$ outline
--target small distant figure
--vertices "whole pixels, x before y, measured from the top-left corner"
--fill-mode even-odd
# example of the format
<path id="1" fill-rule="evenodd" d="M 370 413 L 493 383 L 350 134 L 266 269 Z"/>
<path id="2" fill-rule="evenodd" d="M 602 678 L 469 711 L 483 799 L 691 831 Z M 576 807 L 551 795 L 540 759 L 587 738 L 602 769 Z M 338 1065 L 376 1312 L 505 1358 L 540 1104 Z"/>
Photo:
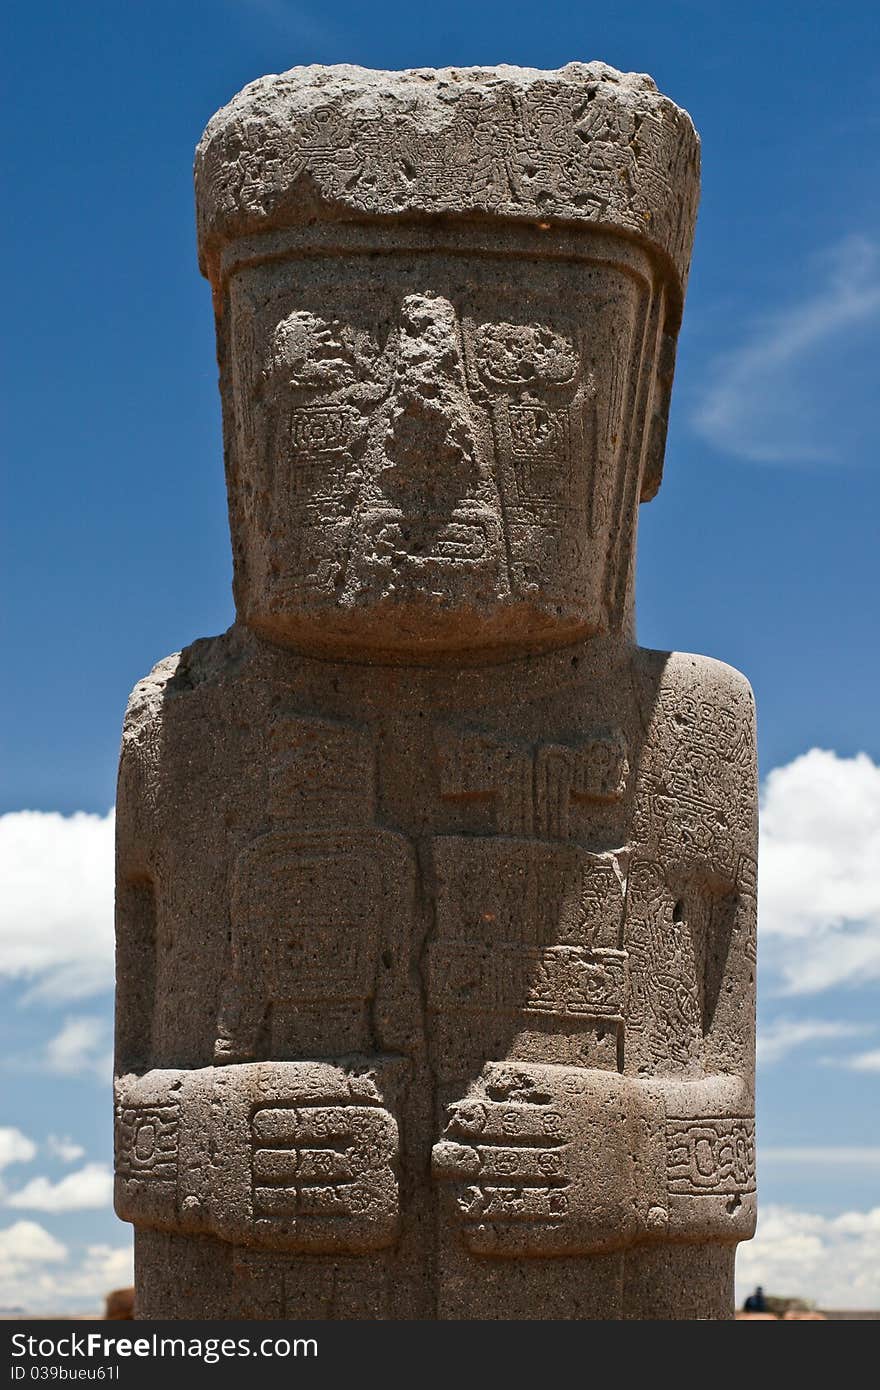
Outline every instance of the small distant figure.
<path id="1" fill-rule="evenodd" d="M 107 1295 L 104 1320 L 134 1320 L 134 1297 L 135 1291 L 133 1287 L 114 1290 Z"/>
<path id="2" fill-rule="evenodd" d="M 754 1292 L 747 1297 L 744 1303 L 744 1311 L 754 1313 L 763 1313 L 767 1312 L 767 1304 L 762 1286 L 757 1286 Z"/>

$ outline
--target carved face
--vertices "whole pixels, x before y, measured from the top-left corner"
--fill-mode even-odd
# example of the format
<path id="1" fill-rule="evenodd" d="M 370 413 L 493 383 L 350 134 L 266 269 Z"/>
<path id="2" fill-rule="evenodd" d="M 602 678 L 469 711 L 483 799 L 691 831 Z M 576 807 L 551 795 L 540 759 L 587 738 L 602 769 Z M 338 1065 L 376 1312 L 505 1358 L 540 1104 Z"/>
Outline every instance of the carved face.
<path id="1" fill-rule="evenodd" d="M 243 619 L 275 641 L 345 656 L 367 650 L 391 660 L 429 659 L 444 653 L 501 655 L 559 644 L 620 625 L 634 530 L 645 404 L 639 376 L 651 371 L 656 331 L 648 279 L 632 266 L 402 253 L 391 255 L 294 259 L 244 268 L 233 277 L 230 296 L 232 380 L 224 386 L 232 420 L 230 485 L 238 603 Z"/>

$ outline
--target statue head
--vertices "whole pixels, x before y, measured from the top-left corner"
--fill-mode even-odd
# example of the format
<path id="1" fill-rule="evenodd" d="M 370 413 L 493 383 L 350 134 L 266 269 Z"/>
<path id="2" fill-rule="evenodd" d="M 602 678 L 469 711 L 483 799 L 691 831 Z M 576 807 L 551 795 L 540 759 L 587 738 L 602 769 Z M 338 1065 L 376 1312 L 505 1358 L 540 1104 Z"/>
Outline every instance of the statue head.
<path id="1" fill-rule="evenodd" d="M 555 73 L 511 68 L 376 73 L 352 67 L 302 68 L 251 84 L 210 122 L 196 156 L 200 256 L 215 293 L 237 605 L 240 619 L 273 641 L 320 654 L 394 661 L 496 659 L 629 628 L 637 507 L 659 487 L 673 364 L 698 193 L 698 145 L 690 120 L 643 76 L 620 74 L 601 64 L 571 65 Z"/>

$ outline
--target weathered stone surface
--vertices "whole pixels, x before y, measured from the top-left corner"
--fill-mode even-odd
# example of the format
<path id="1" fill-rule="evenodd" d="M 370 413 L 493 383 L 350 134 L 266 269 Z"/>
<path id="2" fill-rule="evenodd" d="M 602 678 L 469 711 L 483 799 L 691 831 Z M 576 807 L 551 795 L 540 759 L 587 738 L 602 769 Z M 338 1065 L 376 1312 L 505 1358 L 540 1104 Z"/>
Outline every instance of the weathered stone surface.
<path id="1" fill-rule="evenodd" d="M 220 250 L 232 238 L 320 218 L 403 217 L 422 214 L 497 215 L 533 221 L 588 223 L 640 237 L 669 259 L 682 282 L 687 276 L 699 186 L 699 144 L 690 119 L 643 74 L 624 74 L 602 63 L 572 63 L 555 72 L 515 67 L 420 69 L 388 74 L 350 65 L 301 67 L 251 83 L 210 121 L 196 154 L 200 252 L 205 273 L 214 276 Z"/>
<path id="2" fill-rule="evenodd" d="M 202 258 L 215 293 L 238 622 L 162 663 L 134 690 L 125 723 L 118 804 L 117 1211 L 135 1224 L 139 1317 L 548 1318 L 730 1317 L 734 1247 L 754 1226 L 753 1050 L 756 802 L 753 699 L 744 678 L 715 660 L 638 648 L 632 633 L 636 511 L 659 486 L 677 331 L 697 192 L 697 142 L 688 118 L 641 78 L 590 63 L 547 74 L 511 68 L 394 74 L 310 67 L 251 85 L 210 123 L 196 160 Z"/>

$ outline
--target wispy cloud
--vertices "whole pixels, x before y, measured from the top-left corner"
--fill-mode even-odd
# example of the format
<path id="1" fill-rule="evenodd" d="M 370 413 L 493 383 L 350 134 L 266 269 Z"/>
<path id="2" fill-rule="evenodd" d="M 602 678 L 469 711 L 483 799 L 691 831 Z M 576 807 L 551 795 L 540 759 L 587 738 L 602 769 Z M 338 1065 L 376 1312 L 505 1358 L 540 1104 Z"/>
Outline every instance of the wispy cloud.
<path id="1" fill-rule="evenodd" d="M 814 749 L 770 773 L 763 786 L 759 875 L 759 937 L 765 982 L 773 992 L 794 995 L 813 995 L 840 985 L 870 984 L 880 979 L 880 767 L 864 753 L 845 759 L 828 750 Z"/>
<path id="2" fill-rule="evenodd" d="M 759 1064 L 769 1065 L 779 1061 L 793 1051 L 817 1041 L 826 1041 L 832 1039 L 850 1038 L 873 1031 L 872 1025 L 863 1025 L 831 1020 L 778 1018 L 759 1027 L 757 1038 L 757 1053 Z"/>
<path id="3" fill-rule="evenodd" d="M 108 1081 L 112 1074 L 112 1053 L 109 1036 L 109 1024 L 103 1018 L 88 1016 L 72 1016 L 66 1020 L 61 1029 L 46 1045 L 43 1063 L 46 1070 L 62 1076 L 82 1076 L 93 1075 L 104 1081 Z"/>
<path id="4" fill-rule="evenodd" d="M 296 55 L 298 61 L 302 61 L 304 56 L 306 62 L 326 60 L 328 56 L 327 50 L 338 44 L 341 39 L 338 30 L 330 24 L 324 16 L 319 19 L 302 5 L 292 3 L 288 0 L 230 0 L 232 8 L 244 11 L 255 18 L 267 20 L 277 32 L 311 50 L 304 55 Z"/>
<path id="5" fill-rule="evenodd" d="M 844 1065 L 853 1070 L 864 1072 L 873 1072 L 880 1073 L 880 1048 L 854 1055 L 846 1059 Z"/>
<path id="6" fill-rule="evenodd" d="M 770 1163 L 801 1163 L 809 1168 L 880 1168 L 880 1148 L 859 1147 L 859 1145 L 845 1145 L 837 1148 L 759 1148 L 758 1159 L 760 1166 Z"/>
<path id="7" fill-rule="evenodd" d="M 880 324 L 880 243 L 863 236 L 850 236 L 823 253 L 802 277 L 807 289 L 803 298 L 753 320 L 740 345 L 716 357 L 709 365 L 707 385 L 691 418 L 692 427 L 709 443 L 720 450 L 751 461 L 783 464 L 833 462 L 840 457 L 840 435 L 845 426 L 845 406 L 828 387 L 828 354 L 838 359 L 847 334 Z M 860 341 L 854 351 L 864 353 Z"/>
<path id="8" fill-rule="evenodd" d="M 818 1147 L 782 1147 L 759 1148 L 759 1164 L 772 1163 L 809 1165 L 819 1167 L 838 1166 L 880 1168 L 880 1147 L 858 1146 Z"/>
<path id="9" fill-rule="evenodd" d="M 47 1145 L 49 1153 L 63 1162 L 68 1163 L 73 1162 L 85 1155 L 85 1149 L 67 1136 L 60 1137 L 53 1134 L 48 1136 Z"/>

